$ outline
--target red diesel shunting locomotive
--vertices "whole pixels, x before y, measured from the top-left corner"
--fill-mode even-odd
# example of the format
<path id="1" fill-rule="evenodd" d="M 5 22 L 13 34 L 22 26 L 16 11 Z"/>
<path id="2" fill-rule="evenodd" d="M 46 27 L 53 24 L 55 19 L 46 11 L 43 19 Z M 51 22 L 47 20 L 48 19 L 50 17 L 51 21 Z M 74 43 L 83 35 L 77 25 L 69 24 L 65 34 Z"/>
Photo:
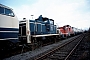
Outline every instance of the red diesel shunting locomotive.
<path id="1" fill-rule="evenodd" d="M 74 35 L 74 31 L 70 25 L 65 25 L 62 27 L 58 27 L 58 29 L 60 29 L 61 34 L 63 38 L 68 37 L 72 35 Z"/>

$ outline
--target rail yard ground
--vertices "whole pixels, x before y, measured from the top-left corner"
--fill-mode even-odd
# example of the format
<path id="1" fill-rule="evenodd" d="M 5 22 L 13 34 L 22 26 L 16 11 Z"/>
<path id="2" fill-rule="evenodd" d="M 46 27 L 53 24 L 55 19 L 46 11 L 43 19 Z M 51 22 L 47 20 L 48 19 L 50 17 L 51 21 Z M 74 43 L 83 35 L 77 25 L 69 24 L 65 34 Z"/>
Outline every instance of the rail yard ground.
<path id="1" fill-rule="evenodd" d="M 84 39 L 83 37 L 83 40 L 79 46 L 77 48 L 69 59 L 70 60 L 90 60 L 90 33 L 87 33 L 85 37 Z"/>
<path id="2" fill-rule="evenodd" d="M 59 42 L 57 42 L 53 44 L 42 47 L 36 49 L 32 51 L 29 51 L 25 53 L 20 54 L 13 56 L 12 56 L 8 58 L 2 59 L 5 60 L 33 60 L 47 53 L 49 52 L 47 51 L 50 51 L 54 49 L 59 46 L 60 46 L 65 43 L 79 36 L 81 35 L 79 35 L 74 37 L 73 37 L 63 40 L 62 40 Z M 75 48 L 74 53 L 72 53 L 70 57 L 69 56 L 68 60 L 90 60 L 90 33 L 82 33 L 84 34 L 84 38 L 83 39 L 76 49 Z M 51 60 L 53 60 L 52 58 Z"/>

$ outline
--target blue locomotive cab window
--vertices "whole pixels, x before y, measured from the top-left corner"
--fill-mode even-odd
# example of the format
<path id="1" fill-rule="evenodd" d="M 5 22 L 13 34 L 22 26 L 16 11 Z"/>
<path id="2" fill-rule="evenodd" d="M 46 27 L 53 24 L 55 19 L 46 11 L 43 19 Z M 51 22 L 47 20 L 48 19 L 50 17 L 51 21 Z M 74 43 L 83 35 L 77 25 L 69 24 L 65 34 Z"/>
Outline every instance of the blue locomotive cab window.
<path id="1" fill-rule="evenodd" d="M 2 7 L 0 7 L 0 14 L 4 14 L 4 8 Z"/>
<path id="2" fill-rule="evenodd" d="M 54 24 L 54 21 L 52 20 L 50 20 L 50 24 Z"/>
<path id="3" fill-rule="evenodd" d="M 47 20 L 44 21 L 45 23 L 49 21 Z"/>
<path id="4" fill-rule="evenodd" d="M 14 12 L 13 14 L 12 10 L 5 8 L 5 15 L 14 16 Z"/>

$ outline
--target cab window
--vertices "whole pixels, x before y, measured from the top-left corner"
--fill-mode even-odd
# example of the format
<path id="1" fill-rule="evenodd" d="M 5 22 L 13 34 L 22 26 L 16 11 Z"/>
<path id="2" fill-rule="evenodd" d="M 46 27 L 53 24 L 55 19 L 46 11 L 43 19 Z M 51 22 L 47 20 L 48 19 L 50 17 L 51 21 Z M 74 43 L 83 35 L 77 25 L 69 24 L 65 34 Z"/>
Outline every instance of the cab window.
<path id="1" fill-rule="evenodd" d="M 54 21 L 53 20 L 49 20 L 50 24 L 54 24 Z"/>
<path id="2" fill-rule="evenodd" d="M 14 12 L 13 14 L 12 10 L 5 8 L 5 15 L 14 16 Z"/>
<path id="3" fill-rule="evenodd" d="M 14 17 L 14 14 L 11 9 L 8 9 L 0 6 L 0 14 L 1 14 Z"/>
<path id="4" fill-rule="evenodd" d="M 0 14 L 4 14 L 4 8 L 2 7 L 0 7 Z"/>

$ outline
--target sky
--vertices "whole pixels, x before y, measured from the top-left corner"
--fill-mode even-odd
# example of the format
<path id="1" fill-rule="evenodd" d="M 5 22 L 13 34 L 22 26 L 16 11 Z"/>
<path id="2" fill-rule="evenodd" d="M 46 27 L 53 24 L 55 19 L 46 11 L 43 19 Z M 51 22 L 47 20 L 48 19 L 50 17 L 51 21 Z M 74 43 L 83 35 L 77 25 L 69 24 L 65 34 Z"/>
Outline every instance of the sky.
<path id="1" fill-rule="evenodd" d="M 75 27 L 81 29 L 88 29 L 90 26 L 90 0 L 0 0 L 0 3 L 7 6 L 11 7 L 15 13 L 18 18 L 18 20 L 22 20 L 24 18 L 28 19 L 32 19 L 32 16 L 30 15 L 33 15 L 33 19 L 37 19 L 41 14 L 43 17 L 46 17 L 54 20 L 54 22 L 57 26 L 72 25 L 70 26 Z"/>

